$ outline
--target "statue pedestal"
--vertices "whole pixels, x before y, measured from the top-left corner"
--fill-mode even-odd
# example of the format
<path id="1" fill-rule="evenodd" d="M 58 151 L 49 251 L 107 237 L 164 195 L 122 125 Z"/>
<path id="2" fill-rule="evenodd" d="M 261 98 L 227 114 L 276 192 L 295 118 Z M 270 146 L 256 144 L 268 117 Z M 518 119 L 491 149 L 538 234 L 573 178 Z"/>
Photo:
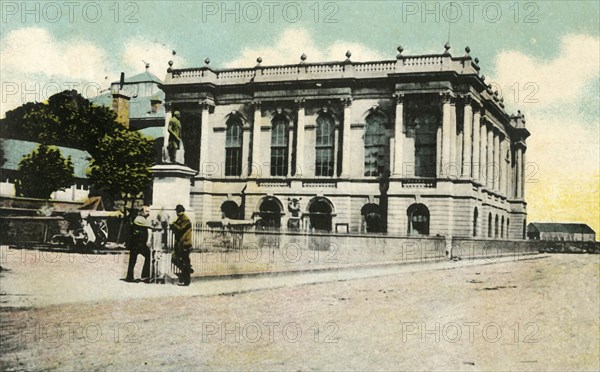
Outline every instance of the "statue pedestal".
<path id="1" fill-rule="evenodd" d="M 191 178 L 198 172 L 182 164 L 171 163 L 169 164 L 160 164 L 152 167 L 153 177 L 153 196 L 152 209 L 157 210 L 164 208 L 164 210 L 173 210 L 177 204 L 183 205 L 187 211 L 191 212 L 190 205 Z"/>

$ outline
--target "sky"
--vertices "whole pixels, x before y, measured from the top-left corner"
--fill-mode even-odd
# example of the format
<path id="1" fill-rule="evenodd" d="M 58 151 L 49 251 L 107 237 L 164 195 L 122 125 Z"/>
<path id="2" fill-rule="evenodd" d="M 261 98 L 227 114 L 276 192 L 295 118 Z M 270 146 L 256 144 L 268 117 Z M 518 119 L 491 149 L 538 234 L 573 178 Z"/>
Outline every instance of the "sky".
<path id="1" fill-rule="evenodd" d="M 443 52 L 443 45 L 449 40 L 452 55 L 463 55 L 465 46 L 471 47 L 471 55 L 480 59 L 481 72 L 503 95 L 509 112 L 523 111 L 532 136 L 528 141 L 526 179 L 526 196 L 530 222 L 585 222 L 600 234 L 600 6 L 598 1 L 464 1 L 447 2 L 393 1 L 74 1 L 27 2 L 2 0 L 1 4 L 0 63 L 1 98 L 0 115 L 28 101 L 42 101 L 54 93 L 73 87 L 87 97 L 92 97 L 118 79 L 120 71 L 130 75 L 142 72 L 146 62 L 150 63 L 150 70 L 162 79 L 165 75 L 168 61 L 172 59 L 176 68 L 202 66 L 208 56 L 212 67 L 252 67 L 260 55 L 263 65 L 299 62 L 302 52 L 312 62 L 345 60 L 345 51 L 350 50 L 354 61 L 394 59 L 400 44 L 404 49 L 404 56 Z"/>

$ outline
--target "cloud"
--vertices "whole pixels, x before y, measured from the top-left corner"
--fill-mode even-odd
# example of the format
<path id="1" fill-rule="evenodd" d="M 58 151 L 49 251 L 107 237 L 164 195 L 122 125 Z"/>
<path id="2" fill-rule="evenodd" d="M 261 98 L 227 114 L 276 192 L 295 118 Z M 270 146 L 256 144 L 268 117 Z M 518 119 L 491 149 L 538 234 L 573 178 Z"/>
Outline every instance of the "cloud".
<path id="1" fill-rule="evenodd" d="M 1 109 L 0 115 L 4 116 L 5 112 L 29 101 L 43 101 L 53 94 L 66 89 L 75 89 L 87 97 L 97 95 L 101 89 L 107 86 L 111 73 L 106 52 L 92 43 L 81 39 L 59 40 L 52 36 L 47 30 L 37 27 L 28 27 L 11 31 L 3 37 L 0 43 L 2 58 L 0 65 L 0 72 L 2 88 Z"/>
<path id="2" fill-rule="evenodd" d="M 144 62 L 150 63 L 150 71 L 161 79 L 164 79 L 168 65 L 169 60 L 174 60 L 174 67 L 185 65 L 186 61 L 177 55 L 172 55 L 173 49 L 164 42 L 157 40 L 152 40 L 142 37 L 133 37 L 125 41 L 123 48 L 122 61 L 123 61 L 122 68 L 134 74 L 144 71 Z"/>
<path id="3" fill-rule="evenodd" d="M 307 30 L 299 28 L 288 28 L 282 32 L 280 36 L 273 45 L 265 46 L 255 46 L 242 49 L 241 56 L 230 62 L 226 63 L 226 67 L 248 67 L 256 65 L 256 58 L 261 57 L 264 65 L 291 64 L 300 62 L 300 57 L 303 53 L 307 55 L 307 62 L 341 61 L 346 59 L 345 54 L 349 49 L 352 53 L 352 60 L 360 61 L 379 60 L 384 59 L 380 53 L 358 43 L 339 40 L 328 46 L 321 45 L 314 40 L 312 36 Z"/>
<path id="4" fill-rule="evenodd" d="M 527 185 L 527 198 L 529 205 L 529 221 L 583 221 L 589 223 L 597 232 L 600 228 L 600 216 L 599 203 L 600 187 L 598 181 L 600 170 L 600 137 L 598 133 L 599 118 L 597 108 L 590 108 L 590 102 L 598 101 L 598 85 L 600 58 L 597 52 L 600 48 L 600 38 L 587 35 L 566 35 L 561 40 L 557 56 L 549 60 L 537 60 L 518 51 L 502 51 L 495 60 L 497 76 L 492 80 L 500 85 L 508 107 L 517 107 L 525 112 L 528 128 L 532 134 L 528 141 L 527 162 L 531 164 L 529 169 L 533 177 Z M 519 88 L 518 100 L 515 96 L 516 84 Z M 527 83 L 533 84 L 524 89 Z"/>
<path id="5" fill-rule="evenodd" d="M 591 80 L 597 79 L 599 74 L 600 58 L 598 51 L 600 47 L 600 38 L 588 35 L 567 35 L 562 38 L 557 57 L 549 61 L 537 60 L 519 51 L 502 51 L 496 58 L 497 74 L 495 81 L 501 85 L 502 91 L 507 102 L 514 101 L 515 83 L 519 84 L 520 93 L 517 103 L 524 100 L 529 93 L 533 95 L 529 97 L 536 100 L 534 109 L 539 109 L 558 104 L 563 105 L 575 102 L 581 98 L 582 93 Z M 533 94 L 534 88 L 523 88 L 528 83 L 536 84 L 540 89 Z"/>
<path id="6" fill-rule="evenodd" d="M 90 41 L 79 38 L 58 41 L 48 30 L 38 27 L 28 27 L 11 31 L 0 40 L 0 50 L 3 56 L 0 61 L 1 93 L 0 116 L 4 116 L 5 112 L 31 101 L 43 101 L 52 95 L 66 89 L 77 89 L 85 98 L 90 98 L 109 88 L 111 82 L 118 80 L 119 72 L 123 71 L 129 76 L 143 72 L 145 67 L 142 61 L 150 62 L 150 70 L 162 80 L 165 75 L 169 60 L 173 59 L 177 65 L 182 65 L 185 61 L 177 56 L 172 56 L 172 49 L 162 42 L 138 37 L 132 37 L 124 41 L 120 59 L 109 58 L 110 53 Z"/>
<path id="7" fill-rule="evenodd" d="M 2 72 L 15 73 L 29 75 L 43 75 L 55 77 L 59 79 L 70 79 L 96 81 L 103 79 L 106 73 L 106 53 L 100 48 L 85 40 L 76 40 L 60 41 L 54 38 L 46 29 L 31 27 L 12 31 L 3 38 L 0 46 L 3 55 L 2 62 Z"/>

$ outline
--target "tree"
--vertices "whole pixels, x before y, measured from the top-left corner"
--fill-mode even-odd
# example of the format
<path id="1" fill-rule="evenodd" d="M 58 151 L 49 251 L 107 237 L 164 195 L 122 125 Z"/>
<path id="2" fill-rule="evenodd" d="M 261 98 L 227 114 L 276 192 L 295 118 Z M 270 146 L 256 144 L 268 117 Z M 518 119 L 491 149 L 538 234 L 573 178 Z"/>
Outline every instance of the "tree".
<path id="1" fill-rule="evenodd" d="M 111 135 L 105 135 L 99 142 L 96 153 L 91 162 L 88 174 L 90 182 L 100 189 L 115 197 L 121 196 L 126 202 L 142 193 L 152 181 L 151 168 L 153 164 L 153 147 L 151 141 L 138 132 L 122 128 L 117 130 Z"/>
<path id="2" fill-rule="evenodd" d="M 17 195 L 21 196 L 45 199 L 49 199 L 51 194 L 56 191 L 63 190 L 72 185 L 74 181 L 74 167 L 70 157 L 65 159 L 57 147 L 40 144 L 37 148 L 23 158 L 19 163 L 18 176 L 15 187 Z"/>
<path id="3" fill-rule="evenodd" d="M 34 141 L 46 144 L 62 145 L 87 151 L 91 156 L 91 164 L 88 175 L 92 185 L 114 199 L 134 197 L 143 192 L 150 184 L 152 180 L 150 168 L 153 164 L 154 157 L 151 140 L 134 131 L 125 128 L 115 121 L 117 115 L 110 109 L 103 106 L 96 106 L 72 89 L 58 93 L 41 103 L 27 103 L 6 113 L 6 118 L 2 122 L 2 130 L 5 137 Z"/>
<path id="4" fill-rule="evenodd" d="M 7 161 L 6 156 L 4 145 L 4 142 L 2 138 L 0 138 L 0 167 L 2 167 L 6 162 Z"/>

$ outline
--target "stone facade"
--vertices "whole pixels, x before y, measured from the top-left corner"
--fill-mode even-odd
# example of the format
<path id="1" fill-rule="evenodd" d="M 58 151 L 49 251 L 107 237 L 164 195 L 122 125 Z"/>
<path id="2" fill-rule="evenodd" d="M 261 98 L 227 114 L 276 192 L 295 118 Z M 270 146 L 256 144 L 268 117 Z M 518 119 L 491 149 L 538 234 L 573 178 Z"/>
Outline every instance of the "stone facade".
<path id="1" fill-rule="evenodd" d="M 523 114 L 511 115 L 506 113 L 503 102 L 485 81 L 476 62 L 470 56 L 452 57 L 448 50 L 441 55 L 403 56 L 401 47 L 396 60 L 360 63 L 352 62 L 348 52 L 345 62 L 307 63 L 304 55 L 299 65 L 261 66 L 237 69 L 214 69 L 208 64 L 199 68 L 177 69 L 170 67 L 163 85 L 167 111 L 180 111 L 185 149 L 185 165 L 199 172 L 192 178 L 190 204 L 198 220 L 205 222 L 224 218 L 260 220 L 263 225 L 279 228 L 358 232 L 385 232 L 396 235 L 431 235 L 523 239 L 526 216 L 523 174 L 528 133 Z M 301 218 L 299 227 L 287 221 L 296 214 Z M 289 203 L 300 208 L 295 213 Z"/>

